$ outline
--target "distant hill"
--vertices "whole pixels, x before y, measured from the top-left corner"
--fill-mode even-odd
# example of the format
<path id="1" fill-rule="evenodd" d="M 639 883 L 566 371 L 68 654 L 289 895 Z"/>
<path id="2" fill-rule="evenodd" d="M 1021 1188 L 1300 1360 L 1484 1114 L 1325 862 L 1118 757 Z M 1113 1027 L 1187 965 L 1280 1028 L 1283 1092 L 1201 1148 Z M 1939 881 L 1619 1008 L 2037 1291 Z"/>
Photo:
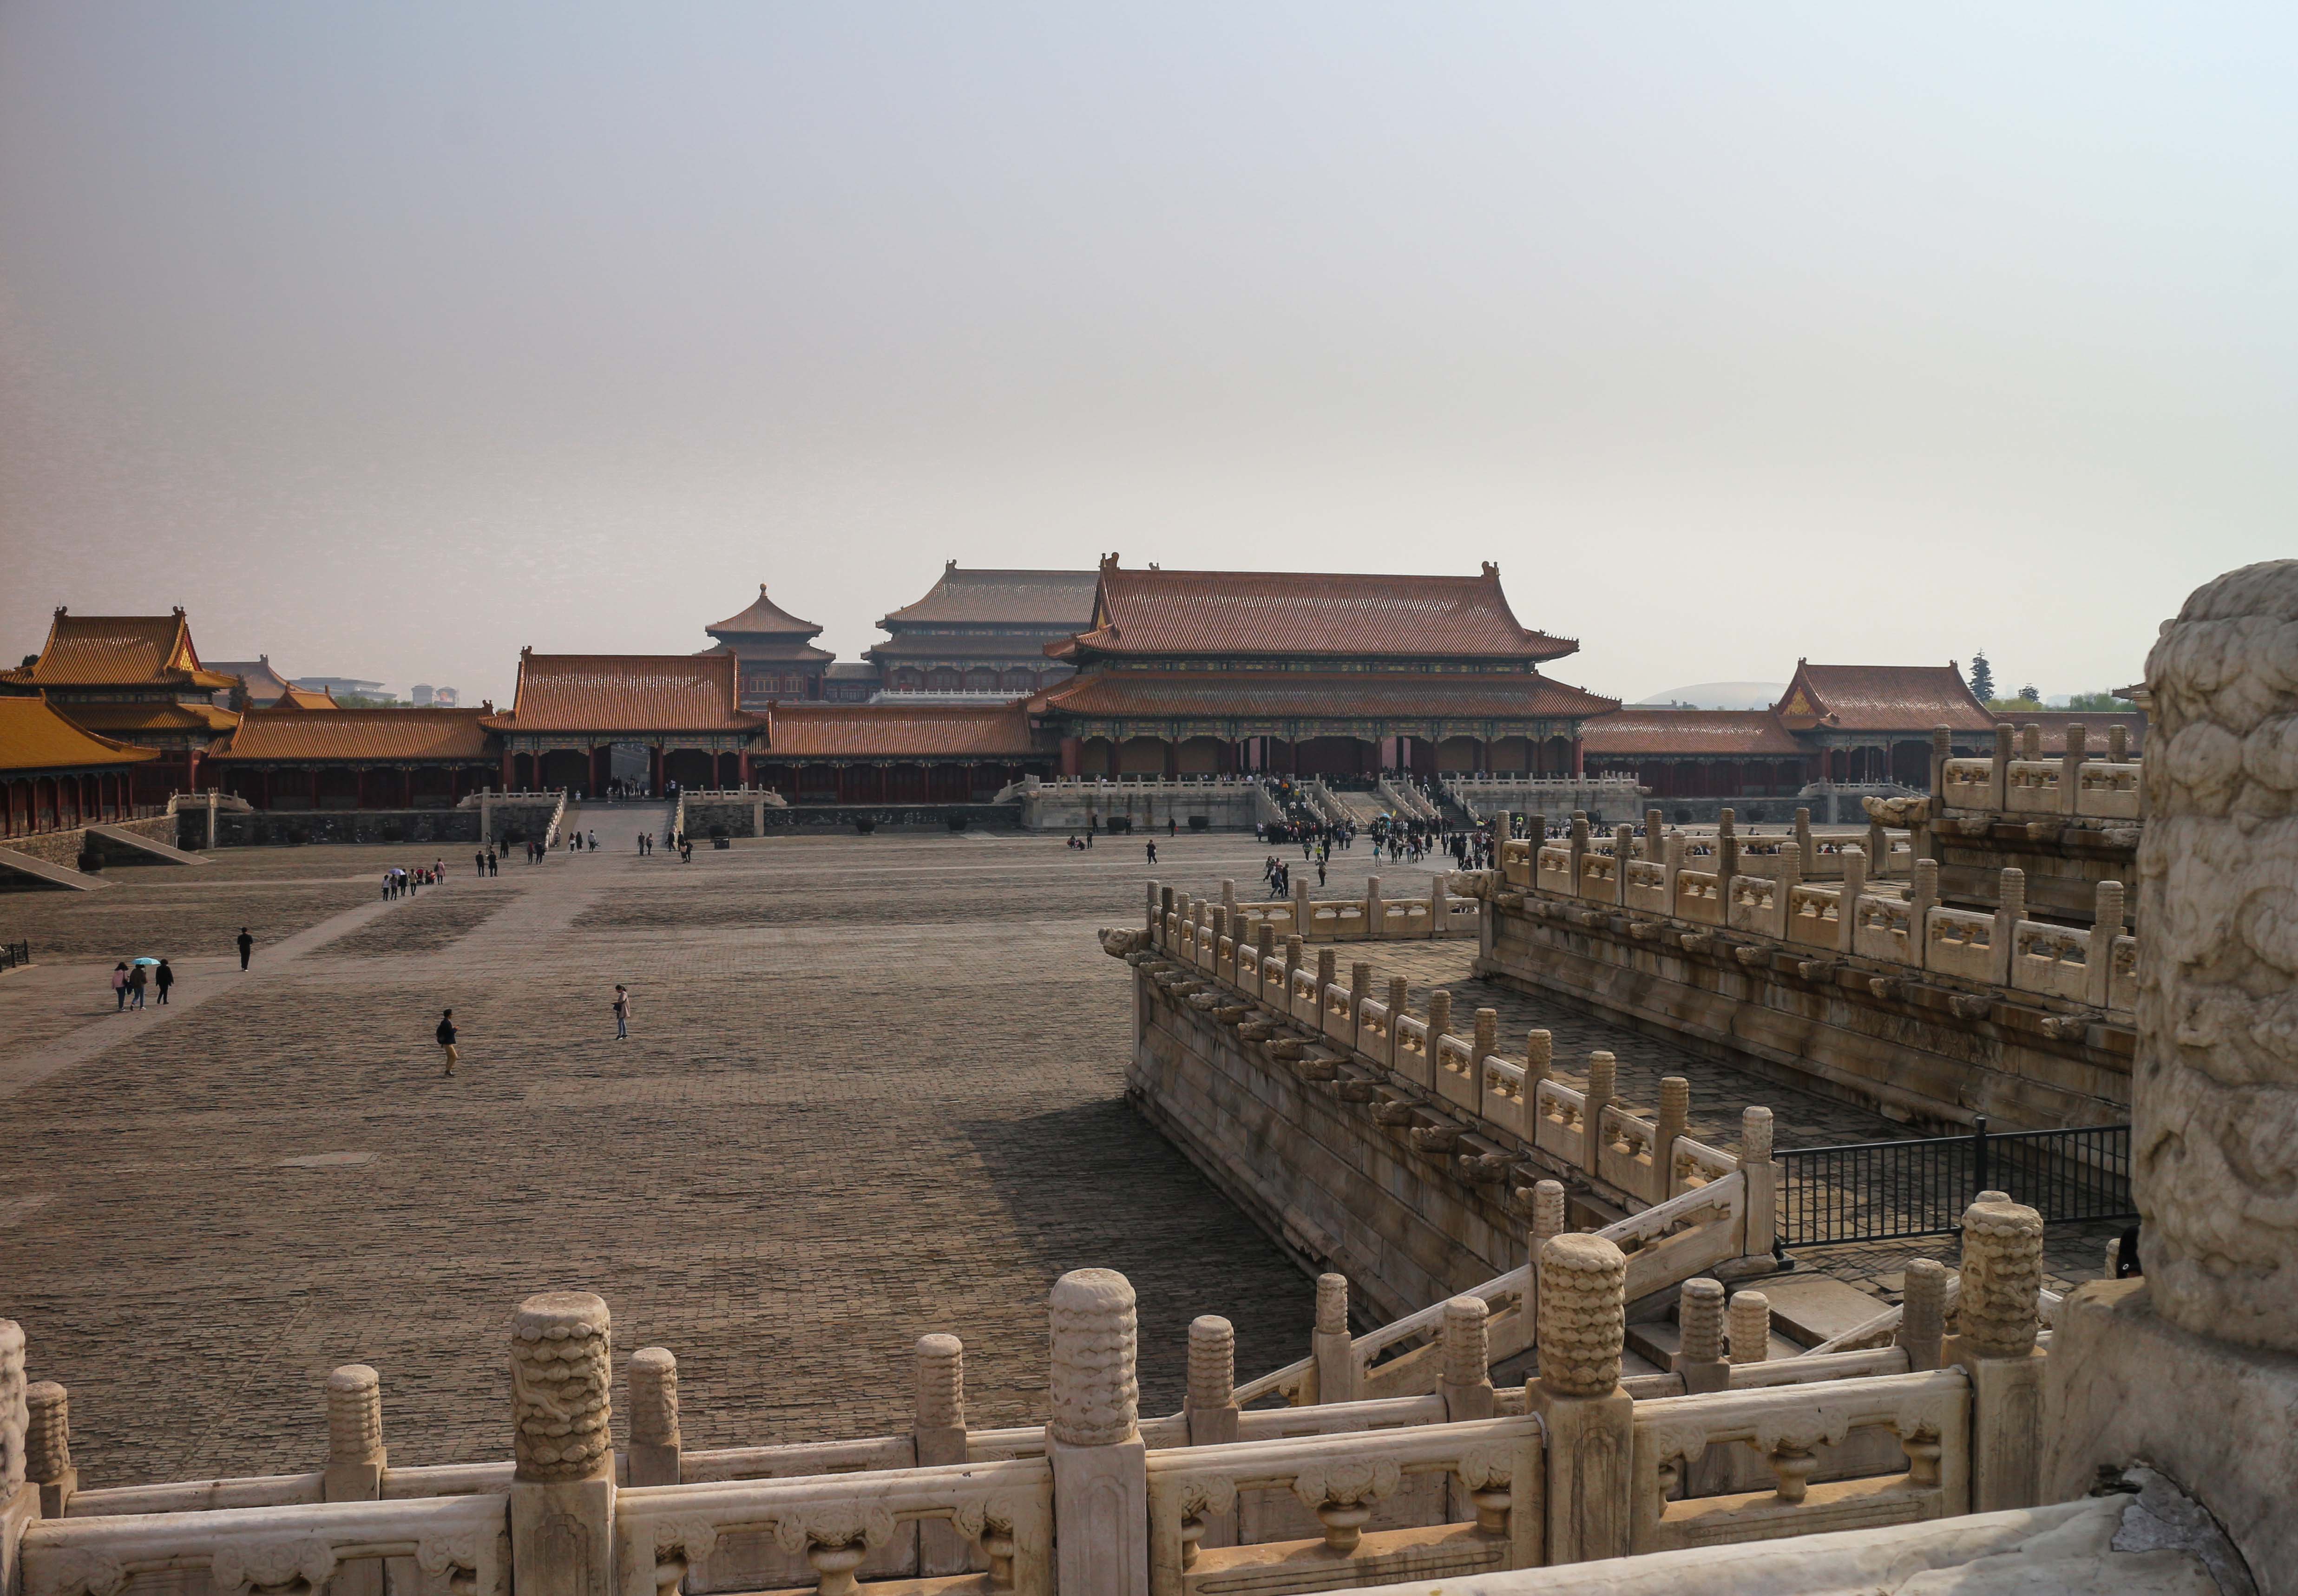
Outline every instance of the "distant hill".
<path id="1" fill-rule="evenodd" d="M 1637 702 L 1640 707 L 1675 706 L 1722 710 L 1769 709 L 1786 692 L 1786 682 L 1741 681 L 1705 682 L 1673 688 Z"/>

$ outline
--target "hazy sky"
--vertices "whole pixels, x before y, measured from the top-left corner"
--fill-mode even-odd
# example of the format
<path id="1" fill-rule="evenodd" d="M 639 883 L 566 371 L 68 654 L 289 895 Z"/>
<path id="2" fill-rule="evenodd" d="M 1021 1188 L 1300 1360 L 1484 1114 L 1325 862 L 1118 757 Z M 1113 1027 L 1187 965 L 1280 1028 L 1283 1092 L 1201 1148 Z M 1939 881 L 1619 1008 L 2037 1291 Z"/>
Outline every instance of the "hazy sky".
<path id="1" fill-rule="evenodd" d="M 1464 572 L 1497 559 L 1520 619 L 1584 641 L 1557 675 L 1630 698 L 1686 682 L 1787 676 L 1796 659 L 1928 662 L 1988 649 L 2003 684 L 2071 692 L 2132 680 L 2159 621 L 2208 576 L 2298 548 L 2294 288 L 2298 288 L 2298 15 L 2289 7 L 1153 4 L 165 4 L 0 3 L 0 654 L 37 648 L 49 612 L 188 609 L 204 654 L 507 696 L 518 648 L 689 651 L 764 581 L 850 657 L 953 556 L 968 565 L 1126 564 Z"/>

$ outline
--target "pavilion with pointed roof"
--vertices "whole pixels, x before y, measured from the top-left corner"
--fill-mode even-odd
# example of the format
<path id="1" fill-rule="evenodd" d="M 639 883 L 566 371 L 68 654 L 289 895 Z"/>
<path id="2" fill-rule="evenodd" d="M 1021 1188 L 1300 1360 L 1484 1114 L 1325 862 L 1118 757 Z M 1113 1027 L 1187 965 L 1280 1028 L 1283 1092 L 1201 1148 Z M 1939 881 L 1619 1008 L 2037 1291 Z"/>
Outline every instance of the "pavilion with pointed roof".
<path id="1" fill-rule="evenodd" d="M 823 697 L 823 675 L 836 655 L 814 645 L 822 626 L 790 614 L 769 599 L 766 583 L 760 582 L 756 599 L 741 613 L 704 629 L 715 643 L 711 652 L 732 654 L 740 662 L 740 708 L 759 712 L 773 701 L 818 701 Z"/>
<path id="2" fill-rule="evenodd" d="M 81 616 L 58 606 L 41 652 L 20 668 L 0 671 L 0 695 L 45 697 L 49 705 L 84 730 L 105 738 L 154 750 L 159 757 L 139 767 L 134 777 L 136 802 L 164 802 L 171 791 L 197 791 L 200 760 L 211 744 L 237 725 L 238 714 L 225 705 L 240 686 L 239 678 L 202 665 L 182 607 L 159 616 Z"/>
<path id="3" fill-rule="evenodd" d="M 1516 619 L 1491 562 L 1472 576 L 1125 570 L 1112 555 L 1100 565 L 1089 625 L 1046 651 L 1078 671 L 1033 703 L 1041 728 L 1059 743 L 1063 773 L 1174 775 L 1252 770 L 1352 778 L 1391 769 L 1431 776 L 1447 770 L 1566 774 L 1578 771 L 1580 726 L 1618 703 L 1542 675 L 1539 666 L 1577 651 L 1577 642 L 1526 628 Z"/>

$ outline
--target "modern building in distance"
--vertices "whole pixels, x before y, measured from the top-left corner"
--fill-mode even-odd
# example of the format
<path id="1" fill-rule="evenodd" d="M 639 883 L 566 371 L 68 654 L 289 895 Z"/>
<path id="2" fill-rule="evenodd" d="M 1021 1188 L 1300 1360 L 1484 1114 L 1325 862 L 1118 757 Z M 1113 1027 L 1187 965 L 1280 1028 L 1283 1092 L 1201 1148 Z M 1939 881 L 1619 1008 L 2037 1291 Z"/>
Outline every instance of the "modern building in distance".
<path id="1" fill-rule="evenodd" d="M 1098 572 L 1088 571 L 964 570 L 952 559 L 933 588 L 920 599 L 881 618 L 879 624 L 890 637 L 864 653 L 878 672 L 880 692 L 893 695 L 963 695 L 966 702 L 994 695 L 1016 699 L 1045 690 L 1073 674 L 1070 662 L 1048 657 L 1047 647 L 1091 626 Z"/>
<path id="2" fill-rule="evenodd" d="M 41 652 L 18 669 L 0 671 L 0 695 L 41 698 L 86 732 L 157 752 L 158 758 L 138 765 L 133 776 L 136 802 L 163 802 L 172 790 L 196 790 L 201 760 L 211 742 L 236 728 L 240 715 L 227 705 L 240 688 L 240 677 L 207 669 L 200 661 L 181 607 L 161 616 L 75 616 L 59 605 Z"/>
<path id="3" fill-rule="evenodd" d="M 1543 677 L 1538 666 L 1577 651 L 1578 642 L 1524 628 L 1513 615 L 1491 562 L 1475 577 L 1274 572 L 1127 571 L 1111 555 L 1099 569 L 1089 627 L 1046 651 L 1079 672 L 1032 705 L 1042 733 L 1057 743 L 1063 774 L 1169 776 L 1244 770 L 1352 777 L 1388 770 L 1577 774 L 1581 726 L 1619 703 Z"/>
<path id="4" fill-rule="evenodd" d="M 756 599 L 741 613 L 704 629 L 715 641 L 709 653 L 732 654 L 738 662 L 741 709 L 762 712 L 769 703 L 822 700 L 824 673 L 835 656 L 812 643 L 822 628 L 789 613 L 769 599 L 766 583 L 760 582 Z"/>

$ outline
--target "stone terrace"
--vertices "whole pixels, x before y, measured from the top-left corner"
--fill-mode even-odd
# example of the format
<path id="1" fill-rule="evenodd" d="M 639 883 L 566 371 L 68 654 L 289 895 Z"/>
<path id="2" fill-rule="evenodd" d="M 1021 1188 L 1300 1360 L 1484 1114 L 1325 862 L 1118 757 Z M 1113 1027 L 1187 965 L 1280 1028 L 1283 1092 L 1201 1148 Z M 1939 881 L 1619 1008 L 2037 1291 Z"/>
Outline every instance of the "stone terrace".
<path id="1" fill-rule="evenodd" d="M 1094 929 L 1137 923 L 1145 876 L 1201 891 L 1228 874 L 1249 893 L 1267 850 L 1241 836 L 1161 838 L 1153 871 L 1133 840 L 1075 853 L 1053 836 L 789 836 L 640 860 L 627 840 L 660 810 L 584 815 L 611 850 L 473 880 L 467 856 L 449 855 L 450 884 L 395 905 L 376 900 L 380 870 L 419 859 L 408 846 L 237 851 L 205 868 L 119 870 L 111 892 L 0 898 L 0 936 L 29 938 L 42 964 L 0 978 L 0 1091 L 13 1133 L 0 1147 L 0 1309 L 25 1324 L 34 1374 L 73 1389 L 74 1450 L 87 1485 L 310 1468 L 325 1451 L 319 1379 L 347 1361 L 380 1368 L 395 1463 L 502 1459 L 510 1448 L 502 1320 L 520 1296 L 553 1287 L 598 1289 L 614 1308 L 620 1352 L 660 1343 L 679 1354 L 688 1445 L 716 1446 L 887 1432 L 907 1422 L 909 1344 L 928 1329 L 965 1337 L 972 1421 L 983 1426 L 1040 1416 L 1046 1287 L 1064 1269 L 1095 1263 L 1124 1270 L 1141 1293 L 1145 1411 L 1178 1409 L 1187 1319 L 1215 1311 L 1236 1321 L 1241 1375 L 1300 1356 L 1312 1320 L 1310 1283 L 1122 1104 L 1130 1024 L 1127 969 L 1100 953 Z M 1466 977 L 1472 942 L 1368 947 L 1375 965 L 1453 991 L 1457 1014 L 1490 1001 L 1511 1028 L 1548 1024 L 1567 1075 L 1599 1045 L 1619 1053 L 1624 1094 L 1645 1103 L 1659 1074 L 1692 1076 L 1698 1128 L 1715 1134 L 1742 1100 L 1772 1104 L 1787 1143 L 1894 1133 L 1886 1123 Z M 186 972 L 172 1010 L 115 1016 L 103 979 L 115 956 L 164 952 Z M 430 1029 L 447 1003 L 463 1028 L 463 1072 L 442 1080 Z M 608 1004 L 616 979 L 634 989 L 633 1041 L 616 1044 Z M 1329 893 L 1358 891 L 1371 859 L 1367 844 L 1337 857 Z M 261 940 L 253 973 L 239 975 L 227 939 L 246 922 Z M 1883 1277 L 1917 1247 L 1863 1253 L 1855 1273 Z M 1426 879 L 1391 864 L 1380 871 L 1393 893 Z"/>

